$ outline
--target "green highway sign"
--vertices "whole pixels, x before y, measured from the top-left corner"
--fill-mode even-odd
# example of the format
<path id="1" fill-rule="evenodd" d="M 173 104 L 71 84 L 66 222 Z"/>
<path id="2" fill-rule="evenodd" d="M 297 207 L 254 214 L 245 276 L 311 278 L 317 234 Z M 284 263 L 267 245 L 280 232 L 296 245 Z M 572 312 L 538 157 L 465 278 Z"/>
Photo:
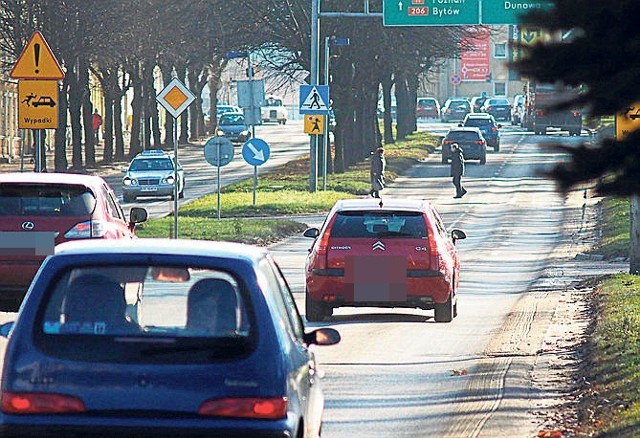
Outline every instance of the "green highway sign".
<path id="1" fill-rule="evenodd" d="M 481 0 L 481 15 L 480 20 L 482 24 L 489 25 L 501 25 L 510 24 L 514 25 L 523 24 L 521 17 L 532 11 L 537 9 L 548 10 L 553 7 L 553 1 L 547 0 Z"/>
<path id="2" fill-rule="evenodd" d="M 479 17 L 480 9 L 479 4 L 480 0 L 383 0 L 383 24 L 386 26 L 430 26 L 453 25 L 473 25 L 479 23 Z"/>
<path id="3" fill-rule="evenodd" d="M 547 10 L 552 8 L 553 4 L 552 0 L 383 0 L 383 25 L 388 26 L 431 26 L 454 25 L 477 25 L 481 24 L 490 25 L 515 25 L 522 24 L 520 17 L 535 9 Z"/>

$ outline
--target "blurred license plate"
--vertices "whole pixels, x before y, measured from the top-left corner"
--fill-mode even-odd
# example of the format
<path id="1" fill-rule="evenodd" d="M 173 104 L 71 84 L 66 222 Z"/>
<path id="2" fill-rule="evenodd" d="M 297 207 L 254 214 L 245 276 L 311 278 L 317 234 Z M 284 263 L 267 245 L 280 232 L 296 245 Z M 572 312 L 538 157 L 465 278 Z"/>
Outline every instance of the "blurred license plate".
<path id="1" fill-rule="evenodd" d="M 0 255 L 15 255 L 44 256 L 49 255 L 54 253 L 55 239 L 58 233 L 54 232 L 38 232 L 26 231 L 24 232 L 0 232 Z"/>
<path id="2" fill-rule="evenodd" d="M 153 192 L 157 191 L 157 187 L 143 187 L 142 186 L 141 191 L 146 192 Z"/>

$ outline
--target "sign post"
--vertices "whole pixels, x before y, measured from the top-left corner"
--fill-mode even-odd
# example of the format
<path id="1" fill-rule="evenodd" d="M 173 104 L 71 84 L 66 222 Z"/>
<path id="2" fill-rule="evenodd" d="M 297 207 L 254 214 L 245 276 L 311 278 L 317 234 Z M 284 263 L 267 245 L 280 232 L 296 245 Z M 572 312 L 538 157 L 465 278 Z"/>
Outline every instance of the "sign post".
<path id="1" fill-rule="evenodd" d="M 174 151 L 174 185 L 173 208 L 174 212 L 173 235 L 174 240 L 178 238 L 178 199 L 179 195 L 178 186 L 179 181 L 178 170 L 178 138 L 177 119 L 195 99 L 195 97 L 178 78 L 173 78 L 165 88 L 157 95 L 156 100 L 174 117 L 173 129 Z"/>
<path id="2" fill-rule="evenodd" d="M 267 142 L 258 138 L 254 138 L 244 142 L 242 150 L 242 156 L 246 162 L 254 167 L 253 203 L 254 207 L 256 204 L 256 193 L 258 178 L 257 167 L 265 163 L 270 156 L 270 149 Z"/>
<path id="3" fill-rule="evenodd" d="M 41 172 L 43 168 L 43 158 L 42 152 L 44 140 L 42 136 L 42 129 L 58 129 L 58 101 L 59 97 L 58 80 L 64 79 L 64 74 L 59 64 L 44 37 L 39 31 L 35 31 L 20 55 L 10 74 L 11 78 L 18 79 L 19 100 L 18 113 L 19 122 L 18 128 L 31 129 L 36 142 L 35 155 L 35 172 Z M 24 157 L 21 152 L 21 168 Z"/>
<path id="4" fill-rule="evenodd" d="M 234 154 L 234 146 L 228 138 L 221 136 L 217 136 L 209 139 L 206 143 L 204 149 L 205 160 L 212 165 L 217 167 L 217 215 L 218 221 L 221 217 L 220 196 L 220 167 L 225 166 L 232 161 Z"/>

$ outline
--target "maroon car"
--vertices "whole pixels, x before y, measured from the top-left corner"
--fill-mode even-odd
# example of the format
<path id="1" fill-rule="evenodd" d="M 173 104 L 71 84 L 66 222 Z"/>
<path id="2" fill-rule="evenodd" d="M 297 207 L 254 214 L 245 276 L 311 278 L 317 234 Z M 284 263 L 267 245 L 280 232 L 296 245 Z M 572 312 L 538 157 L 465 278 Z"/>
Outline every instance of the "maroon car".
<path id="1" fill-rule="evenodd" d="M 145 209 L 135 207 L 131 209 L 130 219 L 127 220 L 114 192 L 100 176 L 60 173 L 0 173 L 0 309 L 10 311 L 17 310 L 34 276 L 46 256 L 53 253 L 55 245 L 67 241 L 85 239 L 106 239 L 135 238 L 134 225 L 147 219 L 147 213 Z"/>
<path id="2" fill-rule="evenodd" d="M 370 307 L 435 309 L 435 322 L 450 322 L 457 314 L 457 287 L 459 282 L 460 264 L 455 242 L 467 236 L 462 230 L 454 229 L 448 233 L 436 209 L 426 200 L 364 198 L 338 201 L 331 210 L 321 228 L 308 228 L 303 235 L 315 238 L 306 262 L 306 317 L 308 321 L 321 321 L 332 314 L 334 308 L 345 306 L 356 307 Z"/>

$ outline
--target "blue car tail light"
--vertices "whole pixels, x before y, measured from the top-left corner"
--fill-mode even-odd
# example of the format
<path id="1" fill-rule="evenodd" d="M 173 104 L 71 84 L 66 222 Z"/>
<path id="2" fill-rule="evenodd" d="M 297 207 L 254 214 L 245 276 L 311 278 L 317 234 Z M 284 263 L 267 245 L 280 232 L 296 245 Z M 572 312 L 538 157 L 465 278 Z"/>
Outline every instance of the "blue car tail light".
<path id="1" fill-rule="evenodd" d="M 68 395 L 51 393 L 23 392 L 3 392 L 1 396 L 1 408 L 4 413 L 13 414 L 56 414 L 86 412 L 84 403 L 81 399 Z"/>
<path id="2" fill-rule="evenodd" d="M 287 397 L 274 397 L 272 398 L 232 398 L 214 399 L 206 401 L 201 405 L 198 411 L 199 415 L 211 416 L 276 420 L 286 417 L 288 406 L 288 401 Z"/>

